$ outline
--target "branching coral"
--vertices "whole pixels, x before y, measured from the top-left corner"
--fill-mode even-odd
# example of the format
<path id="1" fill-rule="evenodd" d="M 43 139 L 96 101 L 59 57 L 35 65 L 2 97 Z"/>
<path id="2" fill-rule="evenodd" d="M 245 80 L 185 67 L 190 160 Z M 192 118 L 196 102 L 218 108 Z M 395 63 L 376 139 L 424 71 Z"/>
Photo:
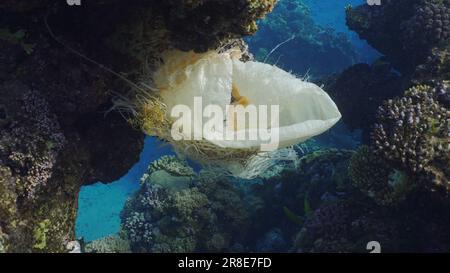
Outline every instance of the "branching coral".
<path id="1" fill-rule="evenodd" d="M 378 218 L 364 209 L 353 207 L 354 204 L 343 202 L 338 202 L 321 207 L 316 210 L 306 221 L 303 227 L 296 237 L 293 251 L 300 252 L 323 252 L 327 253 L 336 252 L 364 252 L 367 242 L 371 240 L 376 240 L 383 243 L 384 247 L 388 249 L 395 246 L 394 239 L 398 232 L 396 225 L 387 220 L 380 222 Z"/>
<path id="2" fill-rule="evenodd" d="M 77 190 L 77 177 L 73 173 L 76 166 L 71 165 L 72 169 L 63 171 L 60 164 L 62 156 L 67 145 L 65 136 L 62 132 L 59 123 L 42 93 L 28 88 L 22 82 L 5 82 L 0 88 L 2 95 L 1 103 L 9 102 L 5 106 L 7 117 L 1 125 L 0 132 L 0 193 L 2 197 L 0 201 L 0 225 L 4 233 L 8 235 L 6 242 L 7 250 L 12 252 L 43 251 L 64 251 L 64 241 L 70 236 L 76 214 L 75 205 L 76 196 L 71 194 Z"/>
<path id="3" fill-rule="evenodd" d="M 409 73 L 413 71 L 417 65 L 422 64 L 429 55 L 431 49 L 439 45 L 450 37 L 449 26 L 449 12 L 450 2 L 446 0 L 385 0 L 381 6 L 371 6 L 364 4 L 355 8 L 347 8 L 347 23 L 350 29 L 354 30 L 364 39 L 394 62 L 396 66 L 405 72 Z"/>
<path id="4" fill-rule="evenodd" d="M 424 181 L 431 182 L 435 185 L 439 185 L 450 189 L 450 157 L 449 133 L 450 129 L 450 111 L 444 103 L 448 99 L 450 88 L 445 82 L 434 87 L 423 85 L 416 86 L 408 90 L 402 98 L 387 101 L 379 108 L 378 119 L 372 134 L 375 152 L 389 162 L 414 177 L 422 177 Z"/>
<path id="5" fill-rule="evenodd" d="M 403 31 L 403 40 L 405 48 L 412 50 L 415 50 L 423 48 L 429 49 L 431 45 L 438 45 L 450 38 L 450 1 L 446 0 L 431 0 L 426 1 L 422 0 L 419 4 L 416 5 L 413 12 L 414 14 L 410 19 L 402 23 L 401 27 Z"/>
<path id="6" fill-rule="evenodd" d="M 0 133 L 0 156 L 6 160 L 6 163 L 16 173 L 21 174 L 21 181 L 17 181 L 17 186 L 19 191 L 19 195 L 29 198 L 31 200 L 36 196 L 36 192 L 44 186 L 52 175 L 52 170 L 58 155 L 64 145 L 65 139 L 55 118 L 50 112 L 49 107 L 45 99 L 36 91 L 26 90 L 19 100 L 21 104 L 21 111 L 20 116 L 16 117 L 16 122 L 9 123 Z M 4 88 L 12 88 L 17 85 L 11 84 L 2 87 Z"/>
<path id="7" fill-rule="evenodd" d="M 429 82 L 434 80 L 438 80 L 442 81 L 450 78 L 450 43 L 447 47 L 433 48 L 431 55 L 427 57 L 427 59 L 425 63 L 417 67 L 413 77 L 414 83 Z"/>
<path id="8" fill-rule="evenodd" d="M 352 179 L 354 186 L 373 199 L 378 204 L 386 206 L 392 206 L 404 201 L 408 193 L 412 190 L 413 186 L 406 175 L 402 172 L 391 168 L 384 160 L 377 156 L 366 146 L 362 146 L 352 158 L 349 167 L 349 174 Z"/>
<path id="9" fill-rule="evenodd" d="M 206 174 L 202 174 L 195 181 L 194 185 L 186 188 L 176 190 L 165 187 L 159 183 L 145 180 L 139 192 L 127 203 L 122 215 L 122 227 L 130 241 L 132 250 L 140 252 L 182 252 L 230 250 L 235 241 L 241 238 L 243 230 L 247 225 L 247 215 L 240 196 L 228 181 L 223 181 Z"/>
<path id="10" fill-rule="evenodd" d="M 303 228 L 305 229 L 303 233 L 307 232 L 311 239 L 312 238 L 323 240 L 339 240 L 347 234 L 348 230 L 348 226 L 351 220 L 350 209 L 345 204 L 341 203 L 336 203 L 316 210 L 313 216 L 308 218 Z M 306 247 L 307 243 L 302 242 Z M 299 238 L 300 241 L 304 238 Z M 317 244 L 317 241 L 312 243 Z"/>

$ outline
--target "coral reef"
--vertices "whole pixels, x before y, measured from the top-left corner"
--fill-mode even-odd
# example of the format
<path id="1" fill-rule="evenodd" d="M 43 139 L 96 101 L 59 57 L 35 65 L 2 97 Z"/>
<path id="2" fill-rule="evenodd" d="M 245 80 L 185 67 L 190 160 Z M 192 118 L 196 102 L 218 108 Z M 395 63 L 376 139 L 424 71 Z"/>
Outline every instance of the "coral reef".
<path id="1" fill-rule="evenodd" d="M 249 185 L 246 191 L 252 210 L 252 221 L 251 234 L 258 239 L 252 242 L 255 248 L 266 252 L 277 251 L 276 247 L 270 250 L 269 245 L 275 247 L 279 244 L 266 244 L 263 239 L 277 229 L 277 240 L 284 238 L 287 246 L 292 244 L 287 240 L 295 235 L 308 215 L 323 204 L 329 203 L 342 197 L 342 193 L 350 187 L 351 181 L 347 174 L 348 164 L 353 152 L 345 150 L 328 149 L 324 150 L 317 150 L 304 155 L 300 160 L 296 169 L 286 169 L 276 177 L 265 179 L 260 183 Z M 290 248 L 286 247 L 284 252 Z"/>
<path id="2" fill-rule="evenodd" d="M 202 172 L 194 178 L 188 188 L 174 189 L 151 179 L 145 179 L 138 193 L 128 201 L 122 215 L 122 225 L 123 233 L 129 241 L 133 252 L 205 252 L 216 251 L 239 252 L 245 251 L 272 252 L 367 252 L 366 243 L 374 240 L 381 243 L 383 252 L 414 251 L 447 251 L 448 239 L 443 231 L 450 222 L 448 215 L 449 201 L 436 196 L 436 192 L 430 191 L 414 177 L 409 177 L 404 169 L 397 169 L 369 147 L 363 146 L 355 152 L 335 149 L 315 150 L 305 153 L 300 159 L 296 168 L 287 168 L 279 172 L 277 176 L 254 181 L 230 180 L 210 173 Z M 173 158 L 159 161 L 158 165 L 163 169 L 162 161 L 172 165 Z M 180 177 L 173 173 L 172 180 Z"/>
<path id="3" fill-rule="evenodd" d="M 448 101 L 450 86 L 445 83 L 439 83 L 434 87 L 423 85 L 418 85 L 406 91 L 404 97 L 387 101 L 379 108 L 378 117 L 372 135 L 375 152 L 388 162 L 412 176 L 421 178 L 430 187 L 434 185 L 443 187 L 447 189 L 450 187 L 450 148 L 449 144 L 450 120 L 450 112 L 447 105 L 443 102 Z"/>
<path id="4" fill-rule="evenodd" d="M 160 185 L 168 190 L 172 190 L 176 191 L 189 188 L 195 175 L 196 175 L 192 168 L 185 162 L 181 160 L 174 156 L 163 156 L 159 159 L 154 161 L 149 165 L 147 170 L 140 179 L 142 184 L 148 183 Z"/>
<path id="5" fill-rule="evenodd" d="M 302 231 L 300 232 L 297 244 L 302 246 L 304 248 L 308 246 L 306 239 L 306 234 L 312 238 L 316 239 L 312 244 L 310 251 L 314 252 L 318 251 L 333 252 L 341 252 L 350 242 L 346 241 L 345 238 L 341 238 L 344 234 L 348 234 L 347 229 L 352 217 L 349 214 L 350 209 L 343 204 L 337 203 L 316 210 L 313 216 L 306 221 Z"/>
<path id="6" fill-rule="evenodd" d="M 434 81 L 442 81 L 450 79 L 450 43 L 448 46 L 439 48 L 434 48 L 430 56 L 428 56 L 426 62 L 423 64 L 419 65 L 413 75 L 413 79 L 414 83 L 418 84 L 423 83 Z"/>
<path id="7" fill-rule="evenodd" d="M 395 239 L 398 235 L 398 227 L 388 219 L 384 219 L 381 223 L 379 218 L 365 208 L 361 209 L 355 208 L 354 204 L 345 202 L 337 202 L 332 204 L 326 205 L 316 210 L 306 221 L 302 228 L 296 236 L 294 246 L 292 251 L 299 252 L 323 252 L 327 253 L 334 252 L 352 252 L 354 253 L 366 251 L 366 244 L 371 240 L 375 240 L 383 243 L 383 251 L 388 252 L 393 250 L 395 246 Z"/>
<path id="8" fill-rule="evenodd" d="M 3 176 L 1 180 L 2 198 L 0 227 L 5 235 L 4 248 L 9 252 L 66 252 L 65 243 L 74 238 L 74 224 L 78 191 L 83 182 L 112 181 L 124 173 L 138 157 L 143 135 L 133 131 L 117 113 L 104 118 L 103 113 L 99 113 L 108 101 L 107 91 L 102 83 L 104 74 L 100 75 L 98 70 L 87 67 L 63 49 L 53 44 L 42 24 L 29 24 L 34 20 L 42 22 L 43 11 L 37 8 L 45 2 L 30 1 L 20 7 L 8 1 L 9 6 L 1 9 L 1 21 L 11 35 L 5 35 L 4 31 L 0 42 L 2 66 L 0 70 L 1 89 L 0 112 L 0 164 Z M 116 168 L 107 167 L 96 171 L 100 157 L 103 163 L 105 156 L 111 159 L 110 163 L 120 161 Z M 115 141 L 121 141 L 124 146 L 131 142 L 137 144 L 129 146 L 119 154 L 110 148 Z M 126 138 L 111 140 L 113 136 L 126 135 Z M 102 139 L 103 147 L 94 140 Z M 94 128 L 89 133 L 83 130 L 90 127 Z M 34 11 L 26 15 L 22 13 L 32 9 Z M 13 7 L 17 7 L 13 14 L 9 12 Z M 122 130 L 118 129 L 122 123 Z"/>
<path id="9" fill-rule="evenodd" d="M 385 1 L 383 5 L 377 6 L 362 5 L 355 8 L 347 7 L 347 23 L 349 27 L 357 32 L 360 36 L 385 55 L 372 66 L 372 73 L 368 72 L 368 67 L 363 65 L 355 65 L 330 82 L 329 87 L 343 114 L 344 121 L 352 128 L 362 128 L 364 135 L 364 142 L 368 144 L 370 125 L 375 122 L 376 114 L 376 108 L 385 100 L 399 96 L 404 89 L 410 85 L 431 84 L 435 81 L 443 81 L 448 80 L 448 49 L 450 34 L 449 16 L 450 2 L 446 1 L 434 1 L 417 0 L 411 1 L 401 0 L 397 1 Z M 356 95 L 355 100 L 348 98 Z M 400 73 L 392 68 L 399 69 Z"/>
<path id="10" fill-rule="evenodd" d="M 195 174 L 192 168 L 185 163 L 174 156 L 163 156 L 157 160 L 152 162 L 149 166 L 147 172 L 143 177 L 144 178 L 156 171 L 161 170 L 165 170 L 170 174 L 176 176 L 194 176 Z M 145 179 L 143 179 L 142 183 L 145 183 Z"/>
<path id="11" fill-rule="evenodd" d="M 449 222 L 446 210 L 448 209 L 449 153 L 449 139 L 448 82 L 435 80 L 428 85 L 416 85 L 406 91 L 402 97 L 386 100 L 378 110 L 375 123 L 372 129 L 370 146 L 362 146 L 353 155 L 348 166 L 348 175 L 351 179 L 351 187 L 346 188 L 346 198 L 335 199 L 331 204 L 323 203 L 308 216 L 297 235 L 292 250 L 303 252 L 355 252 L 364 251 L 365 243 L 376 238 L 383 246 L 383 251 L 413 251 L 440 252 L 448 250 L 448 239 L 438 230 L 445 229 Z M 431 224 L 436 233 L 425 231 Z"/>
<path id="12" fill-rule="evenodd" d="M 372 240 L 379 240 L 384 246 L 383 251 L 394 251 L 398 249 L 396 244 L 401 240 L 399 222 L 395 218 L 372 202 L 370 197 L 363 195 L 355 186 L 348 169 L 359 156 L 359 152 L 331 149 L 314 151 L 303 156 L 296 170 L 285 170 L 279 177 L 270 179 L 250 187 L 254 199 L 258 198 L 262 204 L 252 215 L 253 222 L 251 234 L 258 238 L 254 244 L 255 250 L 267 252 L 274 251 L 309 252 L 366 252 L 366 243 Z"/>
<path id="13" fill-rule="evenodd" d="M 342 33 L 336 33 L 331 29 L 326 29 L 321 27 L 316 24 L 311 16 L 308 7 L 300 1 L 292 0 L 285 0 L 279 2 L 272 13 L 259 23 L 259 32 L 254 36 L 248 38 L 248 42 L 258 60 L 274 63 L 286 70 L 291 70 L 301 75 L 309 74 L 313 77 L 318 77 L 339 71 L 355 63 L 358 58 L 357 54 L 352 47 L 347 37 Z M 284 43 L 272 54 L 269 52 L 276 47 L 279 43 Z"/>
<path id="14" fill-rule="evenodd" d="M 163 1 L 169 9 L 169 13 L 165 21 L 167 28 L 171 33 L 170 39 L 172 44 L 179 49 L 187 51 L 192 49 L 203 52 L 208 49 L 217 47 L 222 40 L 253 34 L 257 29 L 256 21 L 264 16 L 271 11 L 277 1 L 275 0 L 263 0 L 259 1 L 251 0 L 198 0 L 194 1 L 178 0 Z"/>
<path id="15" fill-rule="evenodd" d="M 413 72 L 416 66 L 423 63 L 429 55 L 431 49 L 447 41 L 449 37 L 449 25 L 450 27 L 449 14 L 450 2 L 446 0 L 386 0 L 379 6 L 362 5 L 355 8 L 349 7 L 347 10 L 347 23 L 350 28 L 355 31 L 364 39 L 365 39 L 373 46 L 388 57 L 396 66 L 404 72 L 409 73 Z"/>
<path id="16" fill-rule="evenodd" d="M 150 165 L 140 190 L 133 198 L 128 201 L 122 213 L 122 227 L 130 242 L 133 252 L 187 252 L 232 251 L 233 246 L 245 235 L 245 230 L 248 225 L 248 217 L 243 201 L 231 183 L 226 178 L 214 177 L 208 173 L 201 173 L 188 187 L 178 188 L 171 187 L 169 183 L 162 183 L 148 178 L 148 172 L 155 173 L 154 166 L 163 167 L 161 162 L 167 162 L 169 170 L 173 165 L 174 158 L 164 157 Z M 176 181 L 180 177 L 179 173 L 168 178 Z M 179 161 L 177 165 L 183 169 L 190 168 Z M 186 173 L 186 177 L 191 178 L 193 173 Z"/>
<path id="17" fill-rule="evenodd" d="M 74 240 L 74 226 L 78 193 L 81 185 L 101 181 L 107 183 L 115 180 L 125 174 L 136 161 L 142 148 L 144 135 L 134 129 L 118 112 L 109 112 L 115 94 L 125 95 L 130 89 L 129 82 L 117 80 L 117 75 L 136 81 L 144 80 L 149 71 L 159 60 L 158 54 L 168 48 L 202 51 L 217 46 L 232 37 L 237 39 L 256 30 L 255 21 L 271 10 L 275 1 L 236 0 L 186 1 L 89 1 L 76 8 L 67 5 L 65 1 L 24 1 L 9 0 L 0 2 L 0 63 L 0 149 L 0 223 L 2 252 L 67 252 L 66 244 Z M 121 72 L 115 74 L 111 70 Z"/>
<path id="18" fill-rule="evenodd" d="M 423 49 L 429 49 L 433 47 L 433 45 L 438 45 L 450 38 L 450 1 L 446 0 L 424 1 L 422 0 L 419 4 L 414 6 L 413 15 L 411 18 L 402 23 L 401 28 L 403 31 L 402 36 L 403 34 L 402 40 L 405 48 L 414 51 Z"/>
<path id="19" fill-rule="evenodd" d="M 390 206 L 395 205 L 405 200 L 407 196 L 413 188 L 411 180 L 401 171 L 394 169 L 382 159 L 374 154 L 367 146 L 362 146 L 353 156 L 350 162 L 349 169 L 349 174 L 355 187 L 371 198 L 378 204 L 385 206 Z"/>
<path id="20" fill-rule="evenodd" d="M 129 241 L 125 239 L 118 235 L 112 235 L 90 242 L 84 246 L 84 252 L 87 253 L 130 253 L 131 251 Z"/>
<path id="21" fill-rule="evenodd" d="M 449 228 L 450 150 L 449 17 L 450 2 L 446 0 L 384 0 L 381 6 L 364 5 L 347 9 L 347 25 L 386 56 L 372 65 L 358 64 L 329 80 L 323 81 L 341 109 L 345 123 L 352 128 L 363 129 L 367 136 L 373 122 L 371 142 L 355 151 L 333 149 L 304 151 L 302 146 L 294 147 L 302 158 L 289 168 L 274 169 L 264 177 L 250 181 L 236 180 L 206 172 L 196 173 L 185 162 L 173 157 L 163 157 L 151 164 L 142 179 L 141 188 L 127 203 L 121 215 L 122 233 L 86 244 L 84 252 L 214 252 L 219 251 L 366 252 L 366 243 L 373 240 L 381 242 L 384 251 L 407 251 L 448 252 L 450 248 Z M 120 177 L 136 162 L 143 143 L 143 134 L 133 129 L 120 113 L 110 111 L 114 96 L 125 96 L 134 89 L 110 74 L 109 67 L 131 81 L 146 81 L 155 65 L 160 62 L 160 53 L 167 49 L 203 51 L 214 48 L 225 50 L 235 45 L 244 50 L 243 61 L 252 58 L 241 38 L 256 31 L 256 21 L 272 10 L 276 0 L 258 1 L 252 0 L 84 1 L 82 7 L 74 9 L 62 1 L 27 1 L 5 0 L 0 3 L 0 183 L 0 252 L 68 252 L 73 245 L 78 192 L 82 185 L 100 181 L 107 183 Z M 346 38 L 314 24 L 306 7 L 298 1 L 287 0 L 279 3 L 279 8 L 269 21 L 261 21 L 261 36 L 272 37 L 270 42 L 257 37 L 248 40 L 261 50 L 255 54 L 263 60 L 278 43 L 290 40 L 278 50 L 285 56 L 279 59 L 281 65 L 302 73 L 312 66 L 313 76 L 335 72 L 357 59 Z M 413 86 L 400 96 L 406 86 Z M 151 122 L 161 122 L 156 115 Z"/>
<path id="22" fill-rule="evenodd" d="M 252 213 L 253 224 L 251 234 L 257 237 L 254 247 L 256 251 L 279 251 L 281 243 L 285 240 L 284 251 L 301 252 L 367 252 L 366 246 L 368 242 L 374 240 L 381 243 L 383 252 L 425 251 L 440 252 L 448 250 L 448 239 L 440 230 L 445 229 L 449 222 L 448 212 L 449 200 L 441 197 L 435 191 L 430 191 L 414 177 L 409 177 L 404 169 L 396 168 L 365 145 L 355 152 L 334 150 L 319 150 L 305 155 L 300 161 L 297 170 L 285 170 L 279 177 L 266 180 L 251 187 L 250 193 L 254 203 L 259 203 L 258 209 Z M 430 222 L 437 233 L 429 232 Z"/>
<path id="23" fill-rule="evenodd" d="M 5 165 L 10 167 L 11 171 L 16 174 L 21 174 L 21 178 L 16 181 L 16 187 L 18 196 L 32 201 L 36 196 L 36 192 L 45 187 L 47 182 L 52 175 L 52 170 L 58 155 L 65 143 L 65 138 L 56 119 L 49 110 L 48 104 L 37 91 L 28 90 L 26 86 L 14 82 L 12 83 L 6 83 L 0 88 L 17 95 L 19 98 L 9 97 L 17 103 L 18 103 L 21 110 L 17 116 L 7 116 L 11 121 L 3 127 L 0 133 L 0 157 Z"/>

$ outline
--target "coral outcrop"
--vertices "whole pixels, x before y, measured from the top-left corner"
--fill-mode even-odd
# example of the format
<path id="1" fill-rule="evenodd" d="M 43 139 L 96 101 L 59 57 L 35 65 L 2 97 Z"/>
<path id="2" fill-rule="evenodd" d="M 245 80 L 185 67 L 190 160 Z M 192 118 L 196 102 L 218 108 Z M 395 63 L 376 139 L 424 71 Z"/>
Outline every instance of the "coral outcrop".
<path id="1" fill-rule="evenodd" d="M 129 241 L 123 238 L 119 235 L 111 235 L 106 237 L 93 241 L 89 243 L 84 246 L 84 252 L 87 253 L 131 253 L 130 245 Z"/>
<path id="2" fill-rule="evenodd" d="M 399 231 L 397 226 L 388 219 L 384 219 L 382 224 L 380 221 L 381 218 L 376 216 L 365 208 L 353 208 L 354 204 L 343 202 L 338 202 L 326 205 L 318 209 L 308 218 L 300 231 L 296 236 L 293 250 L 297 252 L 341 253 L 349 252 L 353 253 L 366 252 L 366 246 L 369 241 L 374 240 L 383 243 L 383 251 L 391 251 Z"/>
<path id="3" fill-rule="evenodd" d="M 410 73 L 414 70 L 416 66 L 423 63 L 429 55 L 431 49 L 447 42 L 450 37 L 449 31 L 450 23 L 449 19 L 450 9 L 450 2 L 446 0 L 385 0 L 381 6 L 371 6 L 364 4 L 355 8 L 349 7 L 347 10 L 347 23 L 350 28 L 355 31 L 364 39 L 365 39 L 373 46 L 388 57 L 394 64 L 404 72 Z"/>
<path id="4" fill-rule="evenodd" d="M 414 187 L 412 184 L 412 180 L 409 179 L 404 172 L 394 169 L 385 161 L 381 158 L 377 156 L 366 146 L 362 146 L 352 158 L 349 167 L 349 174 L 355 187 L 371 198 L 377 203 L 384 206 L 392 206 L 404 201 L 409 193 Z"/>
<path id="5" fill-rule="evenodd" d="M 182 50 L 194 50 L 203 52 L 211 48 L 217 47 L 222 40 L 253 34 L 257 29 L 256 21 L 264 16 L 272 10 L 277 0 L 196 0 L 192 1 L 180 0 L 164 1 L 165 5 L 169 12 L 165 22 L 168 30 L 171 34 L 170 40 L 174 46 Z"/>
<path id="6" fill-rule="evenodd" d="M 401 27 L 402 31 L 404 48 L 411 51 L 415 51 L 423 49 L 427 50 L 450 39 L 450 1 L 446 0 L 425 1 L 421 0 L 419 4 L 415 5 L 413 11 L 414 16 L 402 23 Z"/>
<path id="7" fill-rule="evenodd" d="M 147 179 L 142 179 L 143 183 L 140 189 L 133 198 L 128 201 L 122 214 L 122 228 L 130 242 L 133 252 L 190 252 L 231 251 L 244 238 L 246 228 L 249 224 L 247 211 L 240 195 L 231 183 L 225 178 L 215 177 L 207 173 L 201 173 L 188 187 L 180 188 L 171 187 L 169 183 L 165 184 Z M 162 162 L 168 162 L 169 169 L 175 160 L 166 161 L 166 157 L 156 161 L 159 166 Z M 172 175 L 171 179 L 177 179 L 180 175 Z M 148 172 L 154 172 L 151 164 Z M 187 177 L 191 177 L 192 173 L 188 173 Z M 179 167 L 184 163 L 178 162 Z"/>
<path id="8" fill-rule="evenodd" d="M 176 176 L 194 176 L 195 174 L 192 168 L 188 166 L 186 162 L 181 161 L 181 160 L 174 156 L 162 156 L 161 158 L 151 163 L 148 168 L 146 175 L 143 176 L 144 178 L 153 173 L 160 170 L 165 170 L 170 174 Z M 144 183 L 146 181 L 141 181 Z"/>
<path id="9" fill-rule="evenodd" d="M 39 92 L 30 90 L 25 85 L 15 82 L 6 83 L 0 88 L 5 92 L 10 92 L 12 95 L 8 97 L 8 101 L 4 100 L 1 104 L 9 104 L 8 110 L 11 104 L 16 104 L 15 108 L 20 109 L 19 113 L 8 112 L 4 125 L 0 133 L 0 156 L 4 165 L 9 166 L 13 174 L 20 174 L 21 178 L 16 183 L 17 192 L 18 196 L 32 202 L 36 198 L 37 192 L 45 188 L 47 182 L 52 175 L 53 170 L 58 154 L 63 148 L 66 140 L 62 132 L 59 124 L 54 115 L 50 112 L 48 104 Z"/>
<path id="10" fill-rule="evenodd" d="M 425 83 L 433 81 L 442 81 L 450 79 L 450 43 L 446 46 L 441 48 L 437 47 L 433 49 L 431 55 L 427 57 L 427 60 L 422 64 L 417 67 L 413 75 L 413 79 L 416 84 Z"/>
<path id="11" fill-rule="evenodd" d="M 435 81 L 445 81 L 449 79 L 448 56 L 449 34 L 450 1 L 416 0 L 410 1 L 400 0 L 398 1 L 385 1 L 379 6 L 372 6 L 364 4 L 354 8 L 347 7 L 347 25 L 375 48 L 385 55 L 372 65 L 371 69 L 366 65 L 359 64 L 350 68 L 329 83 L 329 88 L 334 96 L 343 114 L 344 122 L 352 128 L 358 128 L 363 129 L 365 143 L 368 143 L 370 126 L 375 122 L 376 108 L 385 100 L 401 95 L 404 89 L 412 85 L 431 84 Z"/>
<path id="12" fill-rule="evenodd" d="M 168 48 L 202 51 L 215 47 L 232 37 L 238 39 L 257 30 L 255 21 L 271 11 L 275 1 L 232 0 L 184 1 L 84 1 L 80 7 L 69 6 L 65 1 L 24 1 L 7 0 L 0 3 L 0 62 L 0 181 L 0 233 L 1 251 L 14 252 L 67 252 L 66 244 L 74 240 L 74 224 L 79 190 L 82 185 L 98 181 L 111 182 L 123 175 L 137 160 L 143 144 L 144 135 L 135 129 L 117 112 L 109 112 L 115 94 L 126 94 L 130 89 L 130 82 L 143 80 L 159 59 L 158 54 Z M 126 76 L 130 81 L 121 81 Z M 121 72 L 113 74 L 111 70 Z"/>
<path id="13" fill-rule="evenodd" d="M 449 143 L 450 121 L 450 112 L 448 106 L 448 100 L 450 89 L 448 83 L 439 83 L 434 87 L 423 85 L 418 85 L 406 91 L 404 97 L 386 101 L 379 109 L 377 121 L 372 136 L 375 152 L 391 164 L 400 168 L 412 176 L 420 178 L 431 187 L 432 185 L 441 186 L 447 189 L 450 187 L 450 148 Z"/>

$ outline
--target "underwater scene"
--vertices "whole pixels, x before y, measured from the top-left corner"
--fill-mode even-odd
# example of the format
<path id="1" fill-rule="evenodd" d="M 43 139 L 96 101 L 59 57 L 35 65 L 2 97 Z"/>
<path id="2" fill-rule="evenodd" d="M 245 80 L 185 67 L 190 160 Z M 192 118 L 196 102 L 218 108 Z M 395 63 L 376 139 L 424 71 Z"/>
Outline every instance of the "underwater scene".
<path id="1" fill-rule="evenodd" d="M 1 0 L 0 5 L 0 253 L 431 253 L 450 253 L 450 0 L 113 0 L 105 1 L 67 0 Z"/>

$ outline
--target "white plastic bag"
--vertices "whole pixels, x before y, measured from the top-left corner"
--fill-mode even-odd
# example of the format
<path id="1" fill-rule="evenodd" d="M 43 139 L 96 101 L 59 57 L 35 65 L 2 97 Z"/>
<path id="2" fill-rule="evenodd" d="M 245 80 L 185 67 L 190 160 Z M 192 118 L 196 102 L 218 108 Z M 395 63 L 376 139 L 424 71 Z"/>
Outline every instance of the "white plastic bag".
<path id="1" fill-rule="evenodd" d="M 265 153 L 258 150 L 265 141 L 258 139 L 230 140 L 211 136 L 230 134 L 257 132 L 266 128 L 259 128 L 257 124 L 249 124 L 245 127 L 235 128 L 227 126 L 230 117 L 227 112 L 227 107 L 232 103 L 233 99 L 242 98 L 243 106 L 279 105 L 279 118 L 277 123 L 270 117 L 269 129 L 278 131 L 278 140 L 277 147 L 281 149 L 307 140 L 326 131 L 339 121 L 341 115 L 336 106 L 327 93 L 315 84 L 303 81 L 291 74 L 275 66 L 253 61 L 245 62 L 239 61 L 239 55 L 234 51 L 223 53 L 211 52 L 200 54 L 189 52 L 172 51 L 166 53 L 164 57 L 164 63 L 154 75 L 154 80 L 162 101 L 166 106 L 167 119 L 171 120 L 172 130 L 180 133 L 183 139 L 178 142 L 173 139 L 165 139 L 173 144 L 178 152 L 206 164 L 219 165 L 223 167 L 230 166 L 230 171 L 236 175 L 247 173 L 255 173 L 246 169 L 248 162 L 255 162 L 255 157 L 262 158 L 270 158 L 270 152 Z M 203 126 L 208 121 L 208 117 L 202 116 L 195 120 L 191 115 L 190 124 L 186 125 L 186 119 L 181 127 L 172 115 L 172 109 L 178 105 L 183 105 L 192 110 L 196 107 L 194 98 L 201 98 L 203 109 L 208 105 L 217 105 L 224 111 L 224 125 L 221 132 L 217 127 L 212 131 L 204 130 Z M 199 140 L 193 135 L 201 131 L 202 136 Z M 193 130 L 183 130 L 188 126 Z"/>

